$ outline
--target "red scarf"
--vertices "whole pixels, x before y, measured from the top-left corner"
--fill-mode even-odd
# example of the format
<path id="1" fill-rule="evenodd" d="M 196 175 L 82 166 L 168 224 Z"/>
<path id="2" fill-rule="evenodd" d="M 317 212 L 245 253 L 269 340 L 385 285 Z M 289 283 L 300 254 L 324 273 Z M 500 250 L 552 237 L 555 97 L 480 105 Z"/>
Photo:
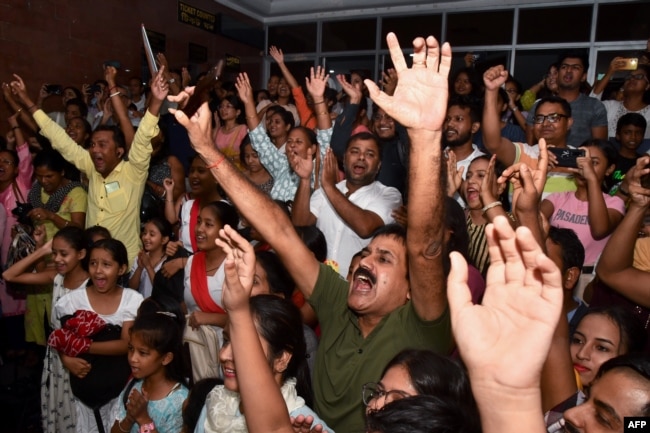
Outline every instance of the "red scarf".
<path id="1" fill-rule="evenodd" d="M 190 212 L 189 230 L 189 234 L 191 242 L 192 249 L 194 252 L 198 251 L 196 239 L 195 230 L 198 219 L 200 208 L 199 200 L 195 199 L 192 205 Z"/>
<path id="2" fill-rule="evenodd" d="M 226 312 L 217 304 L 213 300 L 210 295 L 208 285 L 208 280 L 206 272 L 206 254 L 202 250 L 193 255 L 190 277 L 191 291 L 193 297 L 200 310 L 204 312 L 226 314 Z"/>

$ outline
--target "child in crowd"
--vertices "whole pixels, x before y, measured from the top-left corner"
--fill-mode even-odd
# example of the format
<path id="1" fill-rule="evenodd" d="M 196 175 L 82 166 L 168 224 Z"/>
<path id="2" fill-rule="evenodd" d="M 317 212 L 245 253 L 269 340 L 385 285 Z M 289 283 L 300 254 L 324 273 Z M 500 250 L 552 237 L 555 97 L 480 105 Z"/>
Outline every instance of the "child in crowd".
<path id="1" fill-rule="evenodd" d="M 610 235 L 622 219 L 625 212 L 624 202 L 618 197 L 612 197 L 604 193 L 602 189 L 604 178 L 613 172 L 616 151 L 612 144 L 605 140 L 587 140 L 581 147 L 585 152 L 585 157 L 577 157 L 577 168 L 568 168 L 574 175 L 574 181 L 577 187 L 576 192 L 551 193 L 541 204 L 541 211 L 552 226 L 573 229 L 578 236 L 585 249 L 585 258 L 583 273 L 591 274 L 594 266 Z M 582 288 L 587 283 L 581 283 Z"/>
<path id="2" fill-rule="evenodd" d="M 167 257 L 165 253 L 167 243 L 168 243 L 172 234 L 172 229 L 171 225 L 167 220 L 157 217 L 153 217 L 144 224 L 141 237 L 143 245 L 143 250 L 139 253 L 130 273 L 129 287 L 140 292 L 145 299 L 151 296 L 154 278 L 155 274 L 162 266 Z"/>
<path id="3" fill-rule="evenodd" d="M 160 433 L 176 433 L 182 428 L 182 406 L 188 395 L 188 390 L 184 384 L 181 364 L 182 332 L 183 319 L 168 311 L 140 311 L 129 332 L 128 357 L 133 377 L 120 396 L 113 416 L 114 422 L 111 433 L 129 432 L 156 431 Z"/>
<path id="4" fill-rule="evenodd" d="M 52 240 L 24 259 L 16 263 L 3 273 L 3 278 L 7 281 L 20 284 L 51 284 L 53 279 L 52 308 L 63 296 L 72 291 L 84 289 L 88 280 L 88 274 L 84 267 L 83 262 L 86 255 L 86 248 L 87 242 L 83 229 L 73 226 L 62 228 L 57 232 Z M 76 413 L 74 407 L 75 399 L 70 389 L 69 372 L 63 365 L 57 351 L 48 346 L 41 381 L 41 412 L 43 431 L 47 433 L 75 432 Z M 34 265 L 51 254 L 55 266 L 36 273 L 30 272 Z M 58 329 L 62 326 L 59 321 L 54 319 L 50 314 L 50 326 L 54 329 Z"/>
<path id="5" fill-rule="evenodd" d="M 637 159 L 642 156 L 637 150 L 642 143 L 647 126 L 647 121 L 640 113 L 627 113 L 619 118 L 616 129 L 616 139 L 618 146 L 618 152 L 616 156 L 614 171 L 605 178 L 605 183 L 606 189 L 612 195 L 616 193 L 628 170 L 632 168 L 636 163 Z"/>
<path id="6" fill-rule="evenodd" d="M 57 349 L 64 365 L 69 371 L 73 393 L 77 398 L 75 402 L 77 419 L 76 432 L 100 432 L 98 424 L 102 423 L 104 431 L 109 431 L 113 424 L 112 414 L 117 401 L 117 397 L 127 381 L 130 371 L 126 357 L 129 332 L 143 298 L 140 294 L 133 290 L 121 287 L 118 283 L 119 278 L 128 271 L 128 258 L 126 248 L 120 241 L 112 239 L 99 240 L 90 248 L 89 271 L 92 284 L 84 289 L 76 290 L 61 298 L 54 306 L 53 319 L 57 321 L 66 322 L 60 331 L 69 331 L 70 327 L 67 322 L 77 318 L 82 312 L 86 317 L 93 316 L 77 327 L 82 329 L 91 322 L 103 330 L 82 335 L 77 332 L 75 336 L 68 332 L 53 333 L 48 343 Z M 65 354 L 61 351 L 68 348 L 75 349 Z"/>

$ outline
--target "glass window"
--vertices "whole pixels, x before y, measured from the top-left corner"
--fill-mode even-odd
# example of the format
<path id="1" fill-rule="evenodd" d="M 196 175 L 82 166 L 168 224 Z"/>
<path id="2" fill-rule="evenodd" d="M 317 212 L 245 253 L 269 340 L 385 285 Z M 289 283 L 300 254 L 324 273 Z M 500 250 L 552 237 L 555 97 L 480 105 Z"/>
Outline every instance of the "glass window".
<path id="1" fill-rule="evenodd" d="M 269 46 L 274 45 L 282 49 L 284 53 L 293 53 L 316 52 L 317 27 L 315 23 L 302 23 L 304 24 L 281 25 L 269 27 L 268 32 L 268 42 Z"/>
<path id="2" fill-rule="evenodd" d="M 514 15 L 514 10 L 499 10 L 497 11 L 486 11 L 466 13 L 456 13 L 447 15 L 447 36 L 445 40 L 450 42 L 451 46 L 479 45 L 512 44 L 512 31 Z"/>
<path id="3" fill-rule="evenodd" d="M 557 61 L 559 56 L 567 50 L 564 49 L 552 49 L 548 50 L 517 50 L 515 62 L 514 76 L 522 85 L 524 89 L 528 89 L 534 84 L 539 82 L 544 78 L 548 71 L 549 66 Z"/>
<path id="4" fill-rule="evenodd" d="M 376 19 L 372 19 L 366 19 L 343 21 L 337 21 L 323 22 L 322 27 L 322 51 L 340 51 L 363 50 L 375 50 L 376 24 Z"/>
<path id="5" fill-rule="evenodd" d="M 646 40 L 650 34 L 650 2 L 645 1 L 641 2 L 604 4 L 599 5 L 596 33 L 596 41 L 641 40 Z"/>
<path id="6" fill-rule="evenodd" d="M 519 9 L 519 22 L 517 44 L 540 43 L 583 42 L 588 42 L 590 38 L 592 15 L 592 5 L 571 7 Z"/>
<path id="7" fill-rule="evenodd" d="M 422 16 L 387 17 L 382 19 L 381 30 L 381 47 L 387 49 L 386 40 L 386 33 L 393 32 L 398 36 L 402 48 L 410 48 L 412 40 L 419 36 L 425 37 L 432 34 L 436 39 L 441 40 L 442 19 L 442 15 L 426 15 Z"/>
<path id="8" fill-rule="evenodd" d="M 327 56 L 325 59 L 326 68 L 331 77 L 335 79 L 335 75 L 340 74 L 349 74 L 351 70 L 361 70 L 369 79 L 374 79 L 375 60 L 375 56 Z"/>
<path id="9" fill-rule="evenodd" d="M 305 82 L 305 77 L 310 77 L 310 68 L 314 66 L 314 60 L 294 61 L 286 60 L 285 63 L 287 67 L 298 83 L 299 85 L 303 85 Z M 272 60 L 271 67 L 271 74 L 276 75 L 282 77 L 282 72 L 276 63 Z"/>

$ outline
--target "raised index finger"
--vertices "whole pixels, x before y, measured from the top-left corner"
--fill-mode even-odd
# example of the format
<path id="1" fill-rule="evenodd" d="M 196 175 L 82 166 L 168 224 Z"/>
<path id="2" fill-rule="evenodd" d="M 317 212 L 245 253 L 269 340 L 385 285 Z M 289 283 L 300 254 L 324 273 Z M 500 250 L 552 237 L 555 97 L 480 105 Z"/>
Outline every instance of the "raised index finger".
<path id="1" fill-rule="evenodd" d="M 387 33 L 386 39 L 389 50 L 394 66 L 395 70 L 399 73 L 404 70 L 408 69 L 403 53 L 396 36 L 393 32 Z"/>

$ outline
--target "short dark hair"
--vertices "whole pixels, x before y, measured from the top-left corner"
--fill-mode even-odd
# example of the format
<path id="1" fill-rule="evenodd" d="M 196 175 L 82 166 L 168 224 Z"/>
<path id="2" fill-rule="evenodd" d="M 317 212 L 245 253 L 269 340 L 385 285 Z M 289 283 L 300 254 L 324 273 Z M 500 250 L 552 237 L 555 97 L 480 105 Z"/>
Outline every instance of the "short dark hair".
<path id="1" fill-rule="evenodd" d="M 315 225 L 311 225 L 307 226 L 296 226 L 295 229 L 297 233 L 303 242 L 314 255 L 319 262 L 324 262 L 327 258 L 327 241 L 322 231 Z"/>
<path id="2" fill-rule="evenodd" d="M 112 139 L 116 144 L 117 148 L 121 148 L 126 149 L 126 144 L 125 137 L 123 133 L 120 128 L 116 126 L 104 125 L 100 125 L 93 131 L 93 135 L 98 132 L 105 131 L 112 132 Z"/>
<path id="3" fill-rule="evenodd" d="M 584 263 L 585 250 L 577 235 L 572 229 L 564 228 L 559 228 L 552 226 L 549 229 L 548 238 L 556 245 L 560 246 L 562 253 L 562 273 L 566 272 L 569 268 L 576 267 L 581 271 Z"/>
<path id="4" fill-rule="evenodd" d="M 374 142 L 378 149 L 378 155 L 380 162 L 382 158 L 383 148 L 382 144 L 379 139 L 375 134 L 365 131 L 352 135 L 347 141 L 345 149 L 347 151 L 351 144 L 359 140 L 368 140 Z"/>
<path id="5" fill-rule="evenodd" d="M 642 128 L 644 135 L 647 127 L 647 122 L 643 115 L 636 113 L 627 113 L 620 117 L 617 122 L 616 133 L 618 134 L 623 127 L 630 125 L 637 127 Z"/>
<path id="6" fill-rule="evenodd" d="M 33 160 L 33 164 L 34 168 L 41 167 L 45 167 L 50 170 L 61 173 L 65 171 L 66 167 L 66 161 L 59 152 L 53 149 L 44 149 L 35 156 Z"/>
<path id="7" fill-rule="evenodd" d="M 66 108 L 72 105 L 74 105 L 78 107 L 80 112 L 80 117 L 84 118 L 87 117 L 88 113 L 88 108 L 86 103 L 80 98 L 74 98 L 69 100 L 68 100 L 65 105 Z"/>
<path id="8" fill-rule="evenodd" d="M 481 110 L 475 98 L 469 96 L 463 95 L 456 95 L 451 97 L 448 103 L 447 107 L 448 111 L 451 107 L 457 106 L 463 109 L 469 109 L 472 123 L 481 122 Z M 503 102 L 507 102 L 507 99 Z"/>
<path id="9" fill-rule="evenodd" d="M 535 116 L 541 106 L 541 105 L 546 103 L 557 104 L 561 105 L 565 115 L 572 118 L 572 110 L 570 105 L 565 99 L 558 96 L 553 95 L 549 96 L 543 98 L 539 100 L 535 108 Z"/>
<path id="10" fill-rule="evenodd" d="M 587 56 L 584 51 L 576 50 L 570 50 L 562 53 L 558 58 L 558 68 L 561 68 L 562 63 L 569 58 L 576 58 L 580 60 L 582 64 L 584 69 L 584 73 L 588 72 L 589 66 L 589 61 Z"/>
<path id="11" fill-rule="evenodd" d="M 596 379 L 600 378 L 606 373 L 615 369 L 626 370 L 630 373 L 638 375 L 646 381 L 650 381 L 650 360 L 648 357 L 641 354 L 631 354 L 629 355 L 623 355 L 610 359 L 602 364 L 597 374 Z M 646 401 L 644 406 L 640 413 L 633 415 L 636 416 L 650 416 L 650 401 Z"/>

